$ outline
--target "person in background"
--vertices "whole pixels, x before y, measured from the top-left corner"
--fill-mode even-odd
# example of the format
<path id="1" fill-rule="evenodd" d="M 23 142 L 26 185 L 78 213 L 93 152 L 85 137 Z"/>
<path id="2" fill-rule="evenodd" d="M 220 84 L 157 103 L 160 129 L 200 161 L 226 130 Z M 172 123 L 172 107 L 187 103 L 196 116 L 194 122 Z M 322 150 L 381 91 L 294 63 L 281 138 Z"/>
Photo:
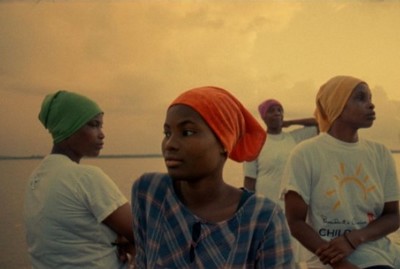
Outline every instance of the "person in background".
<path id="1" fill-rule="evenodd" d="M 39 119 L 46 129 L 51 133 L 53 140 L 53 146 L 50 154 L 45 157 L 31 175 L 27 185 L 24 206 L 24 219 L 28 249 L 32 265 L 34 269 L 74 268 L 97 269 L 126 268 L 128 265 L 126 253 L 134 254 L 132 226 L 132 217 L 129 203 L 113 181 L 100 169 L 94 166 L 79 164 L 82 157 L 97 157 L 104 145 L 103 120 L 103 112 L 95 102 L 86 97 L 76 93 L 65 91 L 58 91 L 46 96 L 42 103 Z M 131 243 L 129 249 L 124 249 L 117 255 L 117 249 L 113 244 L 117 239 Z"/>
<path id="2" fill-rule="evenodd" d="M 268 198 L 279 204 L 284 209 L 284 203 L 280 196 L 280 192 L 281 188 L 283 171 L 288 157 L 291 151 L 299 142 L 317 135 L 318 132 L 317 123 L 314 117 L 289 120 L 284 120 L 284 110 L 281 102 L 274 99 L 267 99 L 260 104 L 258 108 L 259 113 L 266 126 L 266 130 L 268 138 L 256 160 L 249 162 L 244 162 L 243 168 L 244 174 L 244 187 Z M 301 245 L 292 237 L 292 246 L 296 263 L 300 263 L 303 251 Z M 281 130 L 285 127 L 289 127 L 295 125 L 300 125 L 304 127 L 298 128 L 288 132 Z"/>
<path id="3" fill-rule="evenodd" d="M 321 134 L 300 144 L 291 153 L 285 171 L 284 178 L 287 182 L 284 193 L 287 219 L 292 235 L 311 252 L 306 264 L 310 268 L 368 268 L 381 269 L 400 268 L 399 259 L 400 255 L 399 248 L 386 237 L 399 228 L 399 204 L 400 192 L 393 158 L 389 149 L 380 143 L 360 138 L 357 130 L 371 127 L 376 117 L 370 89 L 367 83 L 360 79 L 349 76 L 335 76 L 320 87 L 316 100 L 317 107 L 315 113 Z"/>
<path id="4" fill-rule="evenodd" d="M 237 188 L 226 183 L 223 177 L 223 170 L 227 157 L 237 162 L 250 161 L 258 156 L 266 136 L 264 130 L 242 104 L 226 90 L 215 87 L 201 87 L 186 91 L 176 98 L 168 107 L 164 124 L 164 138 L 162 142 L 162 152 L 168 173 L 146 173 L 134 182 L 132 189 L 133 226 L 137 253 L 135 260 L 137 268 L 205 268 L 209 269 L 232 268 L 294 268 L 290 239 L 285 218 L 280 207 L 268 199 L 257 196 L 243 188 Z"/>
<path id="5" fill-rule="evenodd" d="M 244 162 L 243 168 L 244 172 L 244 187 L 259 194 L 263 195 L 278 203 L 284 208 L 283 201 L 279 199 L 282 179 L 282 175 L 288 156 L 297 143 L 314 136 L 318 133 L 316 118 L 309 118 L 289 120 L 284 120 L 284 110 L 282 104 L 278 101 L 274 99 L 268 99 L 261 103 L 258 108 L 259 114 L 266 125 L 268 138 L 256 160 L 249 162 Z M 295 129 L 289 132 L 285 132 L 281 129 L 295 125 L 301 125 L 305 127 Z"/>

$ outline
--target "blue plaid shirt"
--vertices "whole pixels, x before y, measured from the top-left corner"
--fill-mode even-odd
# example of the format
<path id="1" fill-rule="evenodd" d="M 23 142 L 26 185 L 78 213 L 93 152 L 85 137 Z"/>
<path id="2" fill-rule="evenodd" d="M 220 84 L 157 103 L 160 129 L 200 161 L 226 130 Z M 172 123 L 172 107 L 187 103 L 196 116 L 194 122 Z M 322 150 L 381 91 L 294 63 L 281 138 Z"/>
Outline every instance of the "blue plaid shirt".
<path id="1" fill-rule="evenodd" d="M 295 268 L 290 240 L 290 234 L 282 211 L 279 206 L 267 199 L 252 194 L 237 211 L 231 219 L 216 223 L 211 223 L 199 218 L 180 202 L 174 190 L 172 180 L 168 175 L 155 173 L 142 175 L 132 186 L 132 207 L 134 219 L 133 226 L 136 245 L 136 268 L 177 268 L 181 269 L 192 268 L 218 269 L 225 268 Z"/>

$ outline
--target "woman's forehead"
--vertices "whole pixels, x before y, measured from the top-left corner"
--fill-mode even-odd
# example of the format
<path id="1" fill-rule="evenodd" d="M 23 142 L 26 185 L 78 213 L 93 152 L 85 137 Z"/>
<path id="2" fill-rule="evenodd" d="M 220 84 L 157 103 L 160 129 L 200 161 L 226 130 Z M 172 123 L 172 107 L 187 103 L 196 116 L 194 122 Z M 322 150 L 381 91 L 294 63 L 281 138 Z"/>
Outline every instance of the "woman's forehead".
<path id="1" fill-rule="evenodd" d="M 194 109 L 190 106 L 181 104 L 171 106 L 167 111 L 166 120 L 166 122 L 171 121 L 179 121 L 177 122 L 185 121 L 189 121 L 205 123 L 203 119 L 199 113 Z"/>
<path id="2" fill-rule="evenodd" d="M 352 92 L 352 95 L 357 93 L 360 92 L 366 92 L 371 93 L 371 91 L 368 85 L 369 84 L 363 83 L 361 83 L 357 85 Z"/>

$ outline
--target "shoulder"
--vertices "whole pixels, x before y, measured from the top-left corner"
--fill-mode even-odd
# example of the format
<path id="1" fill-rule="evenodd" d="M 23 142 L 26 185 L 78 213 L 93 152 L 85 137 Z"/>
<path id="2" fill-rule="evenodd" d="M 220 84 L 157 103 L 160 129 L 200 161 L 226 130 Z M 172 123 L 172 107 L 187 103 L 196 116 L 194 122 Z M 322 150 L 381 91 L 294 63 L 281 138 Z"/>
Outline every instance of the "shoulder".
<path id="1" fill-rule="evenodd" d="M 381 155 L 391 155 L 391 151 L 390 150 L 387 146 L 382 143 L 379 142 L 366 139 L 360 139 L 360 146 L 364 147 L 367 150 L 375 153 Z"/>
<path id="2" fill-rule="evenodd" d="M 304 140 L 300 142 L 294 147 L 293 151 L 298 152 L 306 152 L 311 151 L 320 147 L 321 143 L 323 143 L 324 139 L 324 136 L 322 135 L 318 135 L 305 140 Z"/>
<path id="3" fill-rule="evenodd" d="M 61 155 L 56 154 L 52 154 L 47 157 L 43 162 L 46 166 L 53 170 L 53 174 L 57 176 L 59 179 L 66 178 L 70 181 L 76 180 L 78 181 L 96 179 L 96 180 L 104 178 L 106 179 L 110 178 L 104 173 L 104 171 L 98 167 L 93 165 L 83 164 L 79 164 L 70 160 L 68 157 Z"/>
<path id="4" fill-rule="evenodd" d="M 96 180 L 96 182 L 101 181 L 107 181 L 111 180 L 109 176 L 100 168 L 96 166 L 92 165 L 80 164 L 76 166 L 76 172 L 80 174 L 79 177 L 82 180 Z"/>
<path id="5" fill-rule="evenodd" d="M 132 192 L 150 192 L 155 193 L 160 191 L 161 190 L 165 190 L 172 186 L 172 181 L 168 174 L 162 173 L 144 173 L 134 182 L 132 188 Z"/>
<path id="6" fill-rule="evenodd" d="M 260 222 L 265 224 L 265 223 L 270 221 L 275 215 L 283 211 L 278 204 L 266 197 L 257 194 L 253 194 L 243 206 L 243 211 L 245 215 L 249 218 L 254 219 Z"/>

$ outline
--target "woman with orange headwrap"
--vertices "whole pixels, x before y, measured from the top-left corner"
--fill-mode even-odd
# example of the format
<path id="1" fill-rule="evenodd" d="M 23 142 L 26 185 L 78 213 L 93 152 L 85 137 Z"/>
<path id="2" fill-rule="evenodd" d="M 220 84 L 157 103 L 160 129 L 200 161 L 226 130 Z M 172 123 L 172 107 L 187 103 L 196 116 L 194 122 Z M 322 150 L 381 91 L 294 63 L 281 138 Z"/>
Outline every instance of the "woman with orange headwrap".
<path id="1" fill-rule="evenodd" d="M 290 246 L 290 237 L 282 211 L 279 206 L 244 189 L 240 189 L 227 184 L 223 179 L 223 170 L 227 157 L 237 162 L 250 161 L 256 158 L 266 138 L 264 130 L 236 98 L 224 89 L 213 87 L 202 87 L 186 91 L 174 100 L 168 108 L 164 126 L 164 138 L 162 144 L 162 150 L 168 174 L 145 174 L 135 182 L 132 189 L 133 225 L 137 253 L 135 261 L 137 268 L 205 268 L 209 269 L 232 268 L 293 268 L 292 253 Z"/>
<path id="2" fill-rule="evenodd" d="M 304 142 L 294 149 L 287 164 L 284 178 L 288 181 L 285 191 L 286 216 L 292 235 L 311 252 L 306 262 L 309 268 L 400 268 L 400 250 L 386 236 L 399 228 L 399 200 L 400 194 L 394 162 L 390 152 L 385 146 L 379 143 L 359 138 L 358 129 L 371 127 L 375 118 L 374 106 L 371 100 L 371 92 L 368 85 L 360 79 L 348 76 L 336 76 L 320 87 L 316 100 L 317 107 L 315 113 L 321 133 L 319 136 Z"/>

